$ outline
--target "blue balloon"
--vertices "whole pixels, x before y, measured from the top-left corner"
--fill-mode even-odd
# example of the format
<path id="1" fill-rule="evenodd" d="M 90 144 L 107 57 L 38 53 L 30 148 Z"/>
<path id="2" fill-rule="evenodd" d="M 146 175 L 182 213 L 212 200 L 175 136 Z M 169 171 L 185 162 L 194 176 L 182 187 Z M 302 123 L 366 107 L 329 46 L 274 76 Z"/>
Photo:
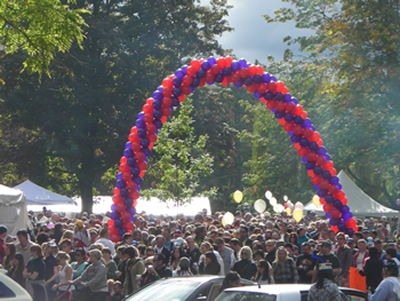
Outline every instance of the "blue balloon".
<path id="1" fill-rule="evenodd" d="M 347 213 L 342 214 L 342 217 L 345 222 L 351 218 L 353 217 L 351 216 L 353 216 L 351 212 L 347 212 Z"/>
<path id="2" fill-rule="evenodd" d="M 128 231 L 126 229 L 122 228 L 123 224 L 122 224 L 121 228 L 118 232 L 119 236 L 123 237 L 122 236 Z"/>
<path id="3" fill-rule="evenodd" d="M 278 112 L 275 112 L 275 116 L 277 119 L 281 119 L 284 115 L 285 113 L 282 111 Z"/>
<path id="4" fill-rule="evenodd" d="M 345 231 L 351 238 L 353 236 L 355 232 L 354 229 L 349 228 L 351 229 L 347 228 Z"/>
<path id="5" fill-rule="evenodd" d="M 300 135 L 295 135 L 291 136 L 291 139 L 292 143 L 296 143 L 300 141 L 301 137 Z"/>
<path id="6" fill-rule="evenodd" d="M 136 213 L 136 209 L 137 208 L 133 207 L 129 209 L 129 211 L 131 215 L 135 215 Z"/>
<path id="7" fill-rule="evenodd" d="M 182 83 L 182 79 L 178 77 L 174 77 L 172 81 L 173 85 L 176 87 L 180 87 Z"/>
<path id="8" fill-rule="evenodd" d="M 115 186 L 120 189 L 122 189 L 126 187 L 126 183 L 122 180 L 117 180 Z"/>
<path id="9" fill-rule="evenodd" d="M 302 122 L 305 120 L 300 116 L 297 116 L 294 118 L 294 122 L 299 125 L 303 123 Z"/>
<path id="10" fill-rule="evenodd" d="M 292 102 L 292 98 L 291 94 L 288 93 L 284 95 L 284 97 L 283 101 L 286 103 Z"/>
<path id="11" fill-rule="evenodd" d="M 330 219 L 331 217 L 330 213 L 328 212 L 325 213 L 326 218 Z"/>
<path id="12" fill-rule="evenodd" d="M 215 82 L 220 83 L 224 80 L 224 76 L 221 74 L 217 74 L 215 77 Z"/>
<path id="13" fill-rule="evenodd" d="M 329 183 L 333 185 L 337 185 L 339 182 L 339 178 L 337 176 L 333 176 L 329 181 Z"/>
<path id="14" fill-rule="evenodd" d="M 150 143 L 149 139 L 145 138 L 143 138 L 140 143 L 144 148 L 147 148 L 150 144 Z"/>
<path id="15" fill-rule="evenodd" d="M 268 73 L 264 73 L 262 76 L 263 82 L 268 83 L 271 81 L 270 76 Z"/>
<path id="16" fill-rule="evenodd" d="M 182 92 L 180 88 L 174 87 L 176 88 L 173 88 L 172 94 L 176 97 L 178 97 L 182 95 Z"/>
<path id="17" fill-rule="evenodd" d="M 140 169 L 137 167 L 133 167 L 131 170 L 131 174 L 135 177 L 139 176 L 140 172 Z"/>
<path id="18" fill-rule="evenodd" d="M 239 61 L 240 68 L 243 69 L 241 68 L 246 68 L 247 67 L 247 63 L 245 59 L 241 58 Z"/>
<path id="19" fill-rule="evenodd" d="M 161 129 L 163 125 L 163 124 L 160 120 L 156 120 L 152 122 L 156 125 L 157 130 L 158 129 Z"/>
<path id="20" fill-rule="evenodd" d="M 115 221 L 118 220 L 119 220 L 120 216 L 120 214 L 118 212 L 114 211 L 113 210 L 110 214 L 110 218 Z M 115 205 L 114 203 L 113 205 Z"/>
<path id="21" fill-rule="evenodd" d="M 343 203 L 339 200 L 334 200 L 333 202 L 333 206 L 338 209 L 341 210 L 342 206 L 343 208 Z"/>
<path id="22" fill-rule="evenodd" d="M 123 153 L 124 156 L 128 158 L 134 157 L 133 156 L 133 151 L 129 148 L 130 149 L 125 149 Z"/>
<path id="23" fill-rule="evenodd" d="M 350 212 L 350 208 L 346 205 L 344 205 L 340 211 L 343 213 L 341 214 L 344 214 Z"/>
<path id="24" fill-rule="evenodd" d="M 305 165 L 306 169 L 309 170 L 313 169 L 315 167 L 315 163 L 313 162 L 307 162 Z"/>
<path id="25" fill-rule="evenodd" d="M 137 119 L 143 120 L 144 114 L 144 112 L 140 112 L 137 116 Z"/>
<path id="26" fill-rule="evenodd" d="M 123 226 L 123 221 L 119 219 L 115 219 L 114 222 L 114 226 L 117 228 L 121 229 Z"/>
<path id="27" fill-rule="evenodd" d="M 154 110 L 153 114 L 154 118 L 160 120 L 162 118 L 163 114 L 160 110 L 156 109 L 157 110 Z"/>
<path id="28" fill-rule="evenodd" d="M 199 86 L 200 85 L 200 81 L 199 81 L 198 77 L 194 77 L 190 86 L 191 88 L 195 88 Z"/>
<path id="29" fill-rule="evenodd" d="M 181 77 L 185 76 L 185 72 L 181 69 L 177 69 L 179 70 L 176 70 L 175 74 L 177 78 L 183 78 Z"/>
<path id="30" fill-rule="evenodd" d="M 309 146 L 310 150 L 312 150 L 314 152 L 318 151 L 319 146 L 318 145 L 316 142 L 311 142 Z"/>
<path id="31" fill-rule="evenodd" d="M 306 138 L 301 138 L 299 142 L 300 146 L 305 147 L 309 146 L 310 143 L 309 142 Z"/>
<path id="32" fill-rule="evenodd" d="M 329 171 L 325 171 L 322 173 L 322 177 L 327 180 L 330 180 L 332 176 L 330 172 Z"/>
<path id="33" fill-rule="evenodd" d="M 145 122 L 143 120 L 139 119 L 137 119 L 135 123 L 135 126 L 138 128 L 145 128 L 146 126 Z M 153 104 L 155 102 L 154 100 Z"/>
<path id="34" fill-rule="evenodd" d="M 310 119 L 305 119 L 302 123 L 302 125 L 301 123 L 302 128 L 310 128 L 310 127 L 312 124 Z"/>
<path id="35" fill-rule="evenodd" d="M 303 155 L 302 160 L 304 163 L 308 163 L 307 157 L 305 155 L 304 157 Z"/>
<path id="36" fill-rule="evenodd" d="M 346 228 L 345 224 L 341 223 L 338 225 L 338 230 L 341 232 L 345 232 Z"/>
<path id="37" fill-rule="evenodd" d="M 174 97 L 172 97 L 172 104 L 175 108 L 176 107 L 180 106 L 180 102 L 178 98 Z"/>
<path id="38" fill-rule="evenodd" d="M 214 57 L 210 57 L 206 60 L 209 62 L 210 66 L 217 64 L 216 63 L 216 59 Z"/>
<path id="39" fill-rule="evenodd" d="M 152 97 L 153 95 L 154 100 L 160 100 L 160 101 L 162 100 L 164 96 L 163 95 L 160 91 L 154 91 Z"/>
<path id="40" fill-rule="evenodd" d="M 117 180 L 122 180 L 122 173 L 118 173 L 116 177 Z"/>
<path id="41" fill-rule="evenodd" d="M 262 96 L 260 92 L 256 91 L 253 93 L 254 97 L 258 99 Z"/>
<path id="42" fill-rule="evenodd" d="M 136 160 L 133 158 L 128 158 L 127 162 L 128 166 L 130 166 L 132 168 L 136 166 Z"/>
<path id="43" fill-rule="evenodd" d="M 317 193 L 318 196 L 321 197 L 325 197 L 327 195 L 327 191 L 325 190 L 319 190 Z"/>
<path id="44" fill-rule="evenodd" d="M 326 154 L 326 149 L 324 147 L 320 147 L 317 152 L 317 154 L 322 156 Z"/>
<path id="45" fill-rule="evenodd" d="M 132 199 L 128 197 L 128 198 L 125 199 L 124 202 L 125 205 L 130 208 L 131 206 L 132 208 L 133 200 Z"/>
<path id="46" fill-rule="evenodd" d="M 257 84 L 259 84 L 263 82 L 262 76 L 260 75 L 255 75 L 254 78 L 254 82 Z"/>
<path id="47" fill-rule="evenodd" d="M 127 189 L 123 188 L 121 189 L 120 190 L 120 194 L 119 192 L 120 196 L 122 196 L 124 198 L 128 197 L 129 195 L 129 191 Z"/>
<path id="48" fill-rule="evenodd" d="M 111 209 L 114 213 L 116 210 L 116 204 L 112 204 L 111 207 Z M 111 214 L 110 215 L 111 217 Z"/>
<path id="49" fill-rule="evenodd" d="M 230 76 L 232 73 L 232 68 L 228 67 L 227 67 L 222 70 L 222 74 L 225 76 Z"/>
<path id="50" fill-rule="evenodd" d="M 140 138 L 144 138 L 146 135 L 146 130 L 143 128 L 139 128 L 137 132 L 137 134 Z"/>
<path id="51" fill-rule="evenodd" d="M 328 203 L 330 203 L 334 202 L 334 197 L 331 195 L 327 194 L 325 197 L 325 201 Z"/>
<path id="52" fill-rule="evenodd" d="M 253 79 L 251 77 L 248 77 L 244 78 L 244 84 L 247 86 L 251 86 L 253 82 Z"/>
<path id="53" fill-rule="evenodd" d="M 233 61 L 231 65 L 232 70 L 234 71 L 238 71 L 240 69 L 240 65 L 239 62 L 235 61 Z"/>
<path id="54" fill-rule="evenodd" d="M 264 99 L 268 100 L 266 101 L 272 100 L 274 95 L 272 94 L 274 93 L 267 91 L 269 92 L 264 93 L 263 95 Z"/>
<path id="55" fill-rule="evenodd" d="M 315 175 L 319 175 L 322 174 L 323 170 L 322 169 L 320 166 L 315 166 L 313 170 L 313 171 Z"/>
<path id="56" fill-rule="evenodd" d="M 280 92 L 278 92 L 274 94 L 274 98 L 278 101 L 282 101 L 284 97 L 284 95 Z"/>
<path id="57" fill-rule="evenodd" d="M 201 68 L 206 71 L 210 69 L 211 66 L 209 62 L 207 61 L 203 61 L 201 64 Z"/>
<path id="58" fill-rule="evenodd" d="M 288 122 L 291 122 L 293 119 L 294 118 L 292 113 L 289 112 L 284 115 L 284 120 Z"/>
<path id="59" fill-rule="evenodd" d="M 205 77 L 206 75 L 206 71 L 202 70 L 204 69 L 199 69 L 196 73 L 196 77 L 199 79 L 201 79 Z"/>
<path id="60" fill-rule="evenodd" d="M 332 225 L 338 225 L 340 223 L 340 219 L 330 219 L 329 223 Z"/>

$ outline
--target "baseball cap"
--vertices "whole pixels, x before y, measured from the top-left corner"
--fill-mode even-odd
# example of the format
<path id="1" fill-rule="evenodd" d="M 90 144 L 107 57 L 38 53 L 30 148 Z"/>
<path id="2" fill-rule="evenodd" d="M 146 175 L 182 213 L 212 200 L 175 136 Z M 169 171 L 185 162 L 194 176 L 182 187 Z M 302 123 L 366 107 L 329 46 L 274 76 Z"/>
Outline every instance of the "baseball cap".
<path id="1" fill-rule="evenodd" d="M 81 220 L 77 220 L 75 223 L 75 225 L 81 228 L 82 226 L 83 228 L 83 221 Z"/>
<path id="2" fill-rule="evenodd" d="M 392 276 L 397 277 L 398 277 L 398 267 L 396 262 L 392 260 L 390 260 L 385 264 L 384 269 L 386 271 L 390 271 Z"/>
<path id="3" fill-rule="evenodd" d="M 8 230 L 6 226 L 4 225 L 0 225 L 0 235 L 5 233 L 9 231 Z"/>
<path id="4" fill-rule="evenodd" d="M 327 247 L 331 247 L 332 245 L 332 243 L 328 240 L 324 240 L 326 241 L 322 241 L 321 244 L 322 247 L 327 246 Z"/>

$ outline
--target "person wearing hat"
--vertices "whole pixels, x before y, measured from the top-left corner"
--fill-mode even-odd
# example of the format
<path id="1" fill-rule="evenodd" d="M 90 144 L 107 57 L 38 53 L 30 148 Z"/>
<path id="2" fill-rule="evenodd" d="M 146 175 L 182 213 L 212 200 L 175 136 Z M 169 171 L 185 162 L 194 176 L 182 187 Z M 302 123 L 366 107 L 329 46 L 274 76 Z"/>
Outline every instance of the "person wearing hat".
<path id="1" fill-rule="evenodd" d="M 369 253 L 367 248 L 367 244 L 366 240 L 362 239 L 359 239 L 357 243 L 358 248 L 358 252 L 355 253 L 353 259 L 353 267 L 355 267 L 359 270 L 362 270 L 363 267 L 367 258 L 369 257 Z"/>
<path id="2" fill-rule="evenodd" d="M 84 224 L 82 220 L 79 220 L 75 222 L 74 233 L 74 247 L 77 248 L 86 248 L 89 246 L 90 242 L 88 231 L 85 229 Z"/>
<path id="3" fill-rule="evenodd" d="M 400 294 L 400 281 L 398 272 L 398 268 L 397 264 L 393 261 L 389 260 L 384 267 L 384 279 L 379 285 L 376 290 L 375 294 L 373 294 L 369 300 L 374 301 L 398 301 Z"/>
<path id="4" fill-rule="evenodd" d="M 339 259 L 331 252 L 331 242 L 328 240 L 321 242 L 321 249 L 319 254 L 318 255 L 319 263 L 330 263 L 330 264 L 332 268 L 333 276 L 335 277 L 340 274 L 342 270 Z M 316 279 L 316 277 L 315 279 L 317 272 L 313 277 L 313 281 Z"/>
<path id="5" fill-rule="evenodd" d="M 192 272 L 190 270 L 190 262 L 189 258 L 185 257 L 181 257 L 183 258 L 180 258 L 179 263 L 177 269 L 174 270 L 172 274 L 172 277 L 178 277 L 193 276 Z"/>
<path id="6" fill-rule="evenodd" d="M 0 264 L 2 264 L 5 256 L 5 247 L 6 243 L 5 242 L 7 235 L 8 230 L 6 226 L 2 225 L 0 225 Z"/>
<path id="7" fill-rule="evenodd" d="M 316 279 L 317 277 L 317 282 L 311 286 L 308 296 L 308 301 L 337 301 L 341 300 L 339 287 L 334 283 L 334 275 L 333 271 L 332 264 L 327 262 L 317 264 L 317 272 Z"/>

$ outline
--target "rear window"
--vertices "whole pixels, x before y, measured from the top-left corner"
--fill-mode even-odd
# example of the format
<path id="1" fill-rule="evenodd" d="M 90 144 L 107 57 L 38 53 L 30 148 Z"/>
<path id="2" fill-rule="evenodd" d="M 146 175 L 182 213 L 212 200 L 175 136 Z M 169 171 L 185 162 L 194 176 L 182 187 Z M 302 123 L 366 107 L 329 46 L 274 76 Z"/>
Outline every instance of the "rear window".
<path id="1" fill-rule="evenodd" d="M 0 282 L 0 298 L 5 298 L 16 297 L 15 293 L 8 287 L 2 282 Z"/>
<path id="2" fill-rule="evenodd" d="M 270 294 L 263 294 L 254 292 L 224 292 L 219 295 L 215 301 L 275 301 L 276 299 L 276 295 Z"/>

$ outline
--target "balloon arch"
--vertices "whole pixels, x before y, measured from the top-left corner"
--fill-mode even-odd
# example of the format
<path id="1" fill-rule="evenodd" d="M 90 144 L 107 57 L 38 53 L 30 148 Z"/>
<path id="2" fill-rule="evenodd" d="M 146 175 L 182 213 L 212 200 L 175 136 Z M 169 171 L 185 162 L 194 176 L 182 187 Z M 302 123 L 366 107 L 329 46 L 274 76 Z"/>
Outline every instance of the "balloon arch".
<path id="1" fill-rule="evenodd" d="M 206 84 L 220 83 L 225 86 L 231 83 L 238 87 L 244 87 L 271 110 L 290 137 L 293 145 L 302 159 L 326 213 L 326 217 L 330 219 L 331 228 L 335 231 L 342 231 L 352 235 L 356 229 L 356 223 L 348 206 L 345 194 L 342 190 L 332 162 L 324 146 L 319 134 L 315 129 L 303 108 L 288 91 L 283 82 L 277 81 L 275 77 L 265 72 L 262 66 L 249 64 L 243 59 L 236 61 L 230 57 L 218 58 L 211 57 L 207 59 L 192 60 L 189 66 L 184 66 L 162 81 L 162 85 L 146 101 L 136 120 L 135 125 L 130 131 L 123 155 L 120 160 L 119 172 L 116 178 L 116 186 L 114 190 L 112 210 L 108 224 L 112 241 L 119 241 L 124 233 L 132 230 L 137 201 L 141 184 L 147 165 L 147 158 L 150 154 L 158 132 L 162 127 L 167 118 L 193 90 Z"/>

